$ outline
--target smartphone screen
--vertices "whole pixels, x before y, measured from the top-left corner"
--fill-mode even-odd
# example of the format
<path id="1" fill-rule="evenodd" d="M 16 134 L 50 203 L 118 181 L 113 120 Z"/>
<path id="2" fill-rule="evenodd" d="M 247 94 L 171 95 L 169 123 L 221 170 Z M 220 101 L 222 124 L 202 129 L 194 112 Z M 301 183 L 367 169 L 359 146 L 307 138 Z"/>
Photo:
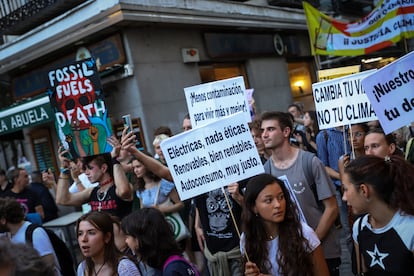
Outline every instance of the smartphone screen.
<path id="1" fill-rule="evenodd" d="M 124 126 L 128 128 L 128 131 L 133 131 L 132 121 L 131 119 L 131 115 L 129 114 L 122 116 L 123 121 L 124 125 Z"/>

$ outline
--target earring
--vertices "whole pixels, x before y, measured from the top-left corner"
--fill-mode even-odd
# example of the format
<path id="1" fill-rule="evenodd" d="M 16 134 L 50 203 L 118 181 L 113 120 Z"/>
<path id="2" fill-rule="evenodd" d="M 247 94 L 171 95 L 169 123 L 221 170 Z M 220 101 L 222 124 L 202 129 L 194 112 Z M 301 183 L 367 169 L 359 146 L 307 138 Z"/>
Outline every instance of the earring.
<path id="1" fill-rule="evenodd" d="M 255 213 L 255 216 L 258 217 L 259 216 L 258 213 Z"/>

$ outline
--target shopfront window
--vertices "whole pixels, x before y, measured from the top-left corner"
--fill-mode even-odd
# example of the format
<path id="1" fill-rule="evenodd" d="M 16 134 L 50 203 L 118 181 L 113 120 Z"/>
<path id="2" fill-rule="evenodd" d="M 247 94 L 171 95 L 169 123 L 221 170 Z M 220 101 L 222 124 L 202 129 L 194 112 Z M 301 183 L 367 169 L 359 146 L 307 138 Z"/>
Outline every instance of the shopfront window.
<path id="1" fill-rule="evenodd" d="M 294 102 L 299 102 L 303 103 L 305 110 L 314 110 L 314 102 L 312 92 L 312 84 L 315 78 L 313 72 L 313 67 L 312 62 L 308 62 L 289 62 L 288 65 L 289 77 L 292 96 Z"/>

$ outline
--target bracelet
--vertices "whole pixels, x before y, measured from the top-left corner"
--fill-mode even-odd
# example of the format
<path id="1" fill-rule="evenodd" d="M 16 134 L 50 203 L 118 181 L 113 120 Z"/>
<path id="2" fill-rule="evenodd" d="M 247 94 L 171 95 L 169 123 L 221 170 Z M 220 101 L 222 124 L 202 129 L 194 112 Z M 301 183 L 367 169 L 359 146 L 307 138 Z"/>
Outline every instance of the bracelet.
<path id="1" fill-rule="evenodd" d="M 120 164 L 120 161 L 116 158 L 112 158 L 111 161 L 112 161 L 112 165 Z"/>
<path id="2" fill-rule="evenodd" d="M 66 167 L 61 167 L 60 170 L 61 174 L 65 174 L 68 175 L 70 173 L 70 169 Z"/>
<path id="3" fill-rule="evenodd" d="M 59 179 L 63 179 L 68 180 L 69 179 L 68 175 L 64 174 L 61 174 L 59 177 Z"/>

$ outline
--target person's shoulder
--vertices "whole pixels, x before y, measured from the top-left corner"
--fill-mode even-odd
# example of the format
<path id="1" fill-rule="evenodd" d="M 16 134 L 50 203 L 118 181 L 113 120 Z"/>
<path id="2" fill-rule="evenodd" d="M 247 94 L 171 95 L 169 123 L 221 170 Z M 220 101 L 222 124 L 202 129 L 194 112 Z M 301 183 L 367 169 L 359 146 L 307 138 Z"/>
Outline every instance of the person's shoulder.
<path id="1" fill-rule="evenodd" d="M 14 193 L 11 189 L 13 187 L 11 187 L 8 189 L 3 191 L 2 196 L 3 197 L 12 197 L 16 198 L 18 194 Z"/>
<path id="2" fill-rule="evenodd" d="M 84 275 L 85 268 L 86 264 L 86 261 L 84 260 L 81 262 L 80 262 L 77 268 L 77 275 Z"/>
<path id="3" fill-rule="evenodd" d="M 118 271 L 119 275 L 140 275 L 140 272 L 137 265 L 131 260 L 127 257 L 122 257 L 119 262 L 118 267 Z"/>
<path id="4" fill-rule="evenodd" d="M 399 224 L 403 224 L 408 226 L 409 225 L 414 226 L 414 216 L 403 212 L 402 211 L 398 211 L 396 214 L 396 223 Z"/>
<path id="5" fill-rule="evenodd" d="M 160 180 L 160 185 L 168 185 L 169 186 L 174 185 L 172 186 L 176 185 L 174 183 L 163 178 Z"/>
<path id="6" fill-rule="evenodd" d="M 46 229 L 45 229 L 41 226 L 33 224 L 31 224 L 30 228 L 34 228 L 32 234 L 33 243 L 36 244 L 42 243 L 44 246 L 43 242 L 47 241 L 51 244 L 52 243 L 50 239 Z M 29 229 L 29 226 L 28 227 Z"/>
<path id="7" fill-rule="evenodd" d="M 197 275 L 193 267 L 187 262 L 183 260 L 173 260 L 166 266 L 163 272 L 163 275 L 187 275 L 192 276 Z"/>
<path id="8" fill-rule="evenodd" d="M 31 183 L 29 188 L 26 190 L 29 190 L 29 193 L 36 193 L 38 195 L 47 194 L 45 193 L 49 192 L 49 191 L 47 187 L 41 183 L 40 183 L 35 182 Z"/>

